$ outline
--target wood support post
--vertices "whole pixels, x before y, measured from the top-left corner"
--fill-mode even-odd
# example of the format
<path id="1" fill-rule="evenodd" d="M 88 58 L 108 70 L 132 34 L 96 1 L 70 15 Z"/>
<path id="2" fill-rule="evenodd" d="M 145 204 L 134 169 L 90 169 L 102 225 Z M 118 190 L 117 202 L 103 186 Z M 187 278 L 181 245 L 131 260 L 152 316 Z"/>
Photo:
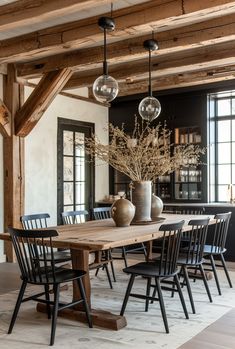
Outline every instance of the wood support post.
<path id="1" fill-rule="evenodd" d="M 4 143 L 3 147 L 4 157 L 4 231 L 7 232 L 7 226 L 20 227 L 20 217 L 24 212 L 24 139 L 14 135 L 14 118 L 16 113 L 23 101 L 23 91 L 21 86 L 15 82 L 15 70 L 14 66 L 10 64 L 8 68 L 8 75 L 4 77 L 4 102 L 11 114 L 10 117 L 10 122 L 11 136 L 4 136 Z M 12 245 L 10 242 L 5 242 L 4 248 L 8 262 L 14 262 L 14 255 Z"/>

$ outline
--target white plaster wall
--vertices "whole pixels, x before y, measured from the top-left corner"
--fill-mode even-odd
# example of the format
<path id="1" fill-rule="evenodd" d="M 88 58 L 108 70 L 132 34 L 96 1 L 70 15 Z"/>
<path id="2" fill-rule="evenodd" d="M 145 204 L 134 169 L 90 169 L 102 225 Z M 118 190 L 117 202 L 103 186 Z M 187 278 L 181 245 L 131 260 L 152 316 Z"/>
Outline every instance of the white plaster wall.
<path id="1" fill-rule="evenodd" d="M 59 95 L 58 95 L 32 131 L 25 139 L 25 214 L 44 212 L 50 213 L 51 217 L 50 224 L 56 224 L 57 210 L 57 118 L 59 117 L 95 123 L 95 131 L 99 138 L 103 142 L 108 142 L 108 133 L 104 129 L 108 121 L 108 109 L 99 105 L 82 101 Z M 109 193 L 108 174 L 108 165 L 96 166 L 95 200 L 99 200 Z M 30 94 L 32 88 L 26 88 L 26 97 Z"/>
<path id="2" fill-rule="evenodd" d="M 4 195 L 3 190 L 3 138 L 1 134 L 0 135 L 0 232 L 3 232 L 3 219 L 4 215 L 3 206 Z M 0 262 L 5 261 L 5 258 L 3 252 L 3 241 L 0 241 Z M 3 90 L 3 83 L 2 76 L 0 73 L 0 97 L 2 100 Z"/>

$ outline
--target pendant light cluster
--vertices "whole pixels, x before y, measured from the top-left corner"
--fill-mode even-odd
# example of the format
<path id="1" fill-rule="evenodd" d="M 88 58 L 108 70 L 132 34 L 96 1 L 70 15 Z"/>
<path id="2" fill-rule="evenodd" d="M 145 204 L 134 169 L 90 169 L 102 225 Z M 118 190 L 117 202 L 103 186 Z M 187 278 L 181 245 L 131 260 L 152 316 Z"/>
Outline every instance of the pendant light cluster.
<path id="1" fill-rule="evenodd" d="M 116 80 L 111 76 L 108 74 L 107 53 L 107 48 L 106 39 L 107 31 L 113 31 L 115 28 L 115 23 L 112 17 L 100 17 L 98 21 L 98 24 L 100 28 L 104 31 L 104 52 L 103 71 L 103 75 L 102 75 L 96 79 L 93 85 L 93 92 L 94 96 L 98 101 L 103 102 L 110 102 L 115 99 L 118 93 L 118 84 Z"/>
<path id="2" fill-rule="evenodd" d="M 148 50 L 149 54 L 149 78 L 148 93 L 149 95 L 143 99 L 141 101 L 138 108 L 139 113 L 142 118 L 148 122 L 151 122 L 158 117 L 161 111 L 161 106 L 159 100 L 154 97 L 153 97 L 152 93 L 151 74 L 151 52 L 156 50 L 158 49 L 158 45 L 157 41 L 153 39 L 149 39 L 149 40 L 144 41 L 143 45 L 146 50 Z"/>
<path id="3" fill-rule="evenodd" d="M 106 39 L 107 35 L 107 31 L 113 31 L 115 28 L 115 24 L 114 19 L 112 17 L 100 17 L 98 21 L 99 27 L 103 30 L 104 34 L 104 47 L 103 74 L 96 79 L 93 85 L 93 93 L 95 98 L 99 101 L 104 103 L 110 102 L 116 98 L 119 90 L 117 81 L 113 77 L 108 74 L 107 51 L 107 43 Z M 158 49 L 158 45 L 157 41 L 152 38 L 148 40 L 144 41 L 143 45 L 145 49 L 149 51 L 149 75 L 148 96 L 141 100 L 138 109 L 139 113 L 142 118 L 148 122 L 152 121 L 159 116 L 161 110 L 161 106 L 159 100 L 152 96 L 151 73 L 151 52 Z M 111 13 L 112 15 L 112 7 L 111 9 Z"/>

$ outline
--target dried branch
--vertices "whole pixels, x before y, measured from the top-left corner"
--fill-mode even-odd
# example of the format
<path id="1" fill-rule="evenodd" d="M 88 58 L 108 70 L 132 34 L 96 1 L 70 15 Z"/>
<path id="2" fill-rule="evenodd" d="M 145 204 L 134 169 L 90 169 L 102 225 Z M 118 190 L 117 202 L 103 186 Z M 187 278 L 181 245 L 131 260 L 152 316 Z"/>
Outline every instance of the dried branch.
<path id="1" fill-rule="evenodd" d="M 170 142 L 171 132 L 164 124 L 163 128 L 160 123 L 155 127 L 150 127 L 149 125 L 139 124 L 136 118 L 134 130 L 131 136 L 125 133 L 124 127 L 120 128 L 110 124 L 109 129 L 110 141 L 108 145 L 102 144 L 96 135 L 85 139 L 86 152 L 91 155 L 92 159 L 98 158 L 105 162 L 109 163 L 112 167 L 128 176 L 132 181 L 153 180 L 160 176 L 170 173 L 183 167 L 196 166 L 200 160 L 200 155 L 205 153 L 205 149 L 191 144 L 187 145 L 175 145 Z"/>

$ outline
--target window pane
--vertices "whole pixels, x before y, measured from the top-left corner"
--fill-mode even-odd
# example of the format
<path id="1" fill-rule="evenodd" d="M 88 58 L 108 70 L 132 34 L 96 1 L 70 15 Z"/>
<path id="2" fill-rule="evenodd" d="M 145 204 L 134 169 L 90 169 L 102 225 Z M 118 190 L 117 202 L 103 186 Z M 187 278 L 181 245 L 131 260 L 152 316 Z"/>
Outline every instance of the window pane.
<path id="1" fill-rule="evenodd" d="M 63 131 L 63 154 L 66 155 L 73 155 L 73 132 L 71 131 Z"/>
<path id="2" fill-rule="evenodd" d="M 72 181 L 73 179 L 73 158 L 71 157 L 64 157 L 63 165 L 64 167 L 64 181 Z"/>
<path id="3" fill-rule="evenodd" d="M 227 163 L 231 163 L 231 143 L 219 143 L 218 146 L 218 163 L 220 164 Z"/>
<path id="4" fill-rule="evenodd" d="M 232 102 L 232 115 L 235 115 L 235 100 L 233 97 Z"/>
<path id="5" fill-rule="evenodd" d="M 84 181 L 85 179 L 85 158 L 76 157 L 75 164 L 75 180 L 78 181 Z"/>
<path id="6" fill-rule="evenodd" d="M 79 182 L 81 183 L 76 183 L 76 187 L 75 200 L 76 205 L 79 204 L 83 204 L 85 201 L 85 183 L 83 182 Z"/>
<path id="7" fill-rule="evenodd" d="M 232 120 L 232 141 L 235 141 L 235 120 Z"/>
<path id="8" fill-rule="evenodd" d="M 64 210 L 65 212 L 69 211 L 73 211 L 74 209 L 75 208 L 71 205 L 67 206 L 64 206 Z"/>
<path id="9" fill-rule="evenodd" d="M 235 165 L 235 142 L 233 143 L 232 144 L 232 163 L 234 163 Z"/>
<path id="10" fill-rule="evenodd" d="M 218 100 L 217 104 L 218 112 L 218 116 L 230 115 L 231 113 L 231 100 L 229 99 L 221 99 L 223 100 Z"/>
<path id="11" fill-rule="evenodd" d="M 230 141 L 230 128 L 231 124 L 230 120 L 225 120 L 227 121 L 218 121 L 218 142 L 226 142 Z"/>
<path id="12" fill-rule="evenodd" d="M 235 185 L 235 165 L 232 165 L 232 184 Z M 235 193 L 234 194 L 235 196 Z"/>
<path id="13" fill-rule="evenodd" d="M 227 184 L 227 185 L 231 183 L 230 167 L 231 169 L 230 165 L 218 165 L 218 184 Z"/>
<path id="14" fill-rule="evenodd" d="M 73 203 L 73 183 L 68 183 L 64 182 L 64 205 L 72 205 Z"/>
<path id="15" fill-rule="evenodd" d="M 83 133 L 76 132 L 75 135 L 75 145 L 76 143 L 75 151 L 75 155 L 78 156 L 85 156 L 84 152 L 84 148 L 85 136 Z"/>
<path id="16" fill-rule="evenodd" d="M 218 186 L 218 201 L 222 201 L 227 202 L 228 200 L 228 186 L 226 185 L 222 185 Z"/>
<path id="17" fill-rule="evenodd" d="M 215 164 L 215 144 L 210 144 L 209 146 L 209 150 L 210 162 L 211 164 Z"/>

